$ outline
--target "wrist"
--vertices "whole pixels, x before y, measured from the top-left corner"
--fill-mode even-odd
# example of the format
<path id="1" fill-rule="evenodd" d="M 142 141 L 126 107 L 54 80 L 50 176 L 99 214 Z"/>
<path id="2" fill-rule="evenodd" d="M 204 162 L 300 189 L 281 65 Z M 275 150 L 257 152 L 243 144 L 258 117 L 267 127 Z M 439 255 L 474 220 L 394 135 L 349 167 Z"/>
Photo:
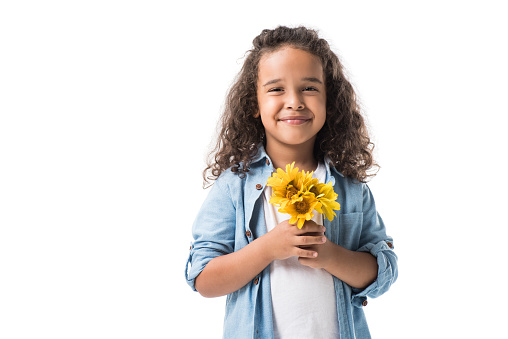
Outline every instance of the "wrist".
<path id="1" fill-rule="evenodd" d="M 256 243 L 255 244 L 258 249 L 258 253 L 261 259 L 269 264 L 274 260 L 276 259 L 273 250 L 274 246 L 271 243 L 271 237 L 269 232 L 253 241 L 252 244 Z"/>
<path id="2" fill-rule="evenodd" d="M 325 259 L 324 257 L 323 260 L 323 266 L 322 268 L 329 272 L 334 271 L 335 267 L 337 263 L 343 255 L 343 251 L 346 250 L 346 249 L 334 243 L 327 238 L 326 242 L 325 242 L 324 246 L 328 246 L 328 251 L 327 249 L 328 254 Z"/>

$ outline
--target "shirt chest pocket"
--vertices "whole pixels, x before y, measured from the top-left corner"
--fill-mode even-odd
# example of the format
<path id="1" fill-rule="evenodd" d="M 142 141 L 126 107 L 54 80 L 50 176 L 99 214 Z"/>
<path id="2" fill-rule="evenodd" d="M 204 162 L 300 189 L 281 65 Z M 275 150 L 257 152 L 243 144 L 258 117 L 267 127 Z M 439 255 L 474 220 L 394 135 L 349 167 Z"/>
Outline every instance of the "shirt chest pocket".
<path id="1" fill-rule="evenodd" d="M 359 248 L 361 234 L 362 232 L 363 217 L 363 213 L 359 212 L 352 213 L 340 214 L 338 216 L 339 225 L 338 226 L 338 236 L 337 243 L 346 248 L 350 250 L 355 250 Z"/>

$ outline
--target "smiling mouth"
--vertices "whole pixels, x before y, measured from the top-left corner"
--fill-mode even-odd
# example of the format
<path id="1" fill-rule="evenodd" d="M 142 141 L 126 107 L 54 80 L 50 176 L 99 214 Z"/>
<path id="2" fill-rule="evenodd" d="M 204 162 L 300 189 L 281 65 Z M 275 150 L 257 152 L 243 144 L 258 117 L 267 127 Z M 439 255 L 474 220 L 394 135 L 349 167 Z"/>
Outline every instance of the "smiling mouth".
<path id="1" fill-rule="evenodd" d="M 300 117 L 296 116 L 298 117 L 285 117 L 278 120 L 282 122 L 291 125 L 300 125 L 305 123 L 311 120 L 310 118 L 304 117 Z"/>

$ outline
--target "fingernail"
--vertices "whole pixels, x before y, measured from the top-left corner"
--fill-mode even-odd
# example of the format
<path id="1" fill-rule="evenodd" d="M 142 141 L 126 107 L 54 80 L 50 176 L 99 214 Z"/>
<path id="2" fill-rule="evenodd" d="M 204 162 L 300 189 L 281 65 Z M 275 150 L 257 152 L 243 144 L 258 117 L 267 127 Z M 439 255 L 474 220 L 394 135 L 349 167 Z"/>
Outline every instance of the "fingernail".
<path id="1" fill-rule="evenodd" d="M 326 238 L 324 237 L 323 238 L 322 236 L 321 241 L 323 244 L 326 240 Z"/>
<path id="2" fill-rule="evenodd" d="M 318 253 L 316 252 L 314 252 L 313 255 L 313 257 L 317 257 Z"/>

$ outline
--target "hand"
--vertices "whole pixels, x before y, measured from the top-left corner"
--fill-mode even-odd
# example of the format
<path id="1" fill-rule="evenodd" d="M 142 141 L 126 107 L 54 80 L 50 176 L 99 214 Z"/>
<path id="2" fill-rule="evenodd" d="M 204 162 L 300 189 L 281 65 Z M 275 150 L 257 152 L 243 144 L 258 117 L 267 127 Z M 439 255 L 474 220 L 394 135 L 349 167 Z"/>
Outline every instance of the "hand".
<path id="1" fill-rule="evenodd" d="M 277 259 L 282 260 L 293 256 L 297 256 L 301 258 L 316 258 L 319 254 L 313 247 L 324 243 L 326 241 L 326 237 L 324 237 L 325 228 L 321 225 L 316 224 L 314 221 L 307 221 L 301 229 L 285 220 L 278 225 L 264 236 L 267 243 L 267 249 L 271 252 L 271 256 L 273 260 Z"/>
<path id="2" fill-rule="evenodd" d="M 323 236 L 326 240 L 320 244 L 315 244 L 307 246 L 302 246 L 302 248 L 312 251 L 316 252 L 318 255 L 315 257 L 305 257 L 301 256 L 297 259 L 301 264 L 312 268 L 319 269 L 327 267 L 331 258 L 333 258 L 333 247 L 335 244 L 327 239 L 322 232 L 321 234 L 312 233 L 311 235 L 319 235 Z M 307 222 L 303 225 L 305 226 L 309 221 L 305 221 Z"/>
<path id="3" fill-rule="evenodd" d="M 329 273 L 351 286 L 362 289 L 366 287 L 376 280 L 378 269 L 377 259 L 370 252 L 364 252 L 352 251 L 345 248 L 328 240 L 324 243 L 309 246 L 308 249 L 317 252 L 318 256 L 314 258 L 310 257 L 299 257 L 298 260 L 300 264 L 317 269 L 324 269 Z"/>

